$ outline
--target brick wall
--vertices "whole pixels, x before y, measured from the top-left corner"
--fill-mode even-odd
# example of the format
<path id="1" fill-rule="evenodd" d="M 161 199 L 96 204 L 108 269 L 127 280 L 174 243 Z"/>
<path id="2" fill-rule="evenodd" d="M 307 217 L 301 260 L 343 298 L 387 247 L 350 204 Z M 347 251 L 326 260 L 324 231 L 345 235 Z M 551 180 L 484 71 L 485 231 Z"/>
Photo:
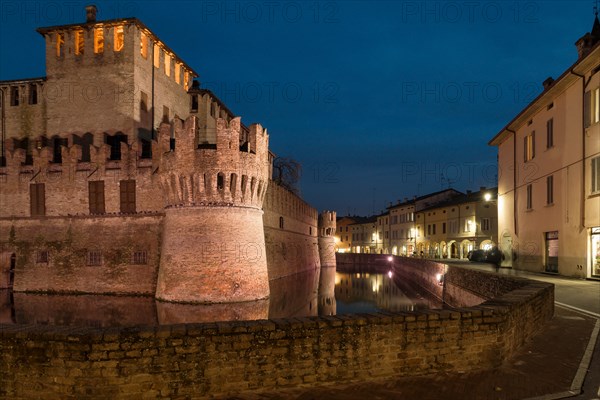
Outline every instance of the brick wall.
<path id="1" fill-rule="evenodd" d="M 96 397 L 129 398 L 143 395 L 154 398 L 179 397 L 199 397 L 248 390 L 334 382 L 344 382 L 396 375 L 408 376 L 449 371 L 464 371 L 497 366 L 543 325 L 553 314 L 553 285 L 540 282 L 523 281 L 524 285 L 476 306 L 456 310 L 434 310 L 424 313 L 394 313 L 264 320 L 260 321 L 176 325 L 147 328 L 98 329 L 94 328 L 20 327 L 1 324 L 0 349 L 0 396 L 18 399 L 37 397 L 42 390 L 46 398 L 85 398 Z M 511 282 L 509 276 L 499 278 Z M 416 261 L 411 268 L 418 268 Z"/>
<path id="2" fill-rule="evenodd" d="M 16 253 L 16 264 L 14 286 L 15 291 L 45 291 L 68 292 L 105 293 L 154 294 L 160 251 L 160 234 L 162 215 L 140 214 L 129 216 L 65 217 L 0 220 L 1 244 L 5 253 Z M 134 252 L 146 252 L 146 263 L 134 262 Z M 90 252 L 99 252 L 98 263 L 89 263 Z M 6 275 L 7 271 L 2 269 L 1 274 Z M 48 253 L 44 259 L 42 252 Z"/>

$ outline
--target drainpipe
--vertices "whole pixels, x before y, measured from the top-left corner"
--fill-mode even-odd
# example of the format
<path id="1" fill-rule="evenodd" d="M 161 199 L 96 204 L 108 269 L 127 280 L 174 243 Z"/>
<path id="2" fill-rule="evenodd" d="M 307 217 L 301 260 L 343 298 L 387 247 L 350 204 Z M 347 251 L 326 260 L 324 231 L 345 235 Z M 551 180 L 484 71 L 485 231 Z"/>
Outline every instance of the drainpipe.
<path id="1" fill-rule="evenodd" d="M 154 64 L 155 54 L 155 43 L 153 40 L 152 47 L 152 54 L 151 67 L 152 71 L 151 78 L 152 78 L 151 83 L 151 134 L 151 140 L 155 140 L 155 121 L 154 123 L 155 115 L 155 101 L 154 103 L 155 97 L 155 70 L 156 68 Z"/>
<path id="2" fill-rule="evenodd" d="M 5 110 L 6 106 L 5 99 L 5 89 L 0 87 L 0 104 L 2 108 L 1 117 L 1 124 L 0 128 L 2 132 L 1 135 L 1 156 L 3 161 L 6 162 L 6 142 L 5 119 Z"/>
<path id="3" fill-rule="evenodd" d="M 582 157 L 581 155 L 582 165 L 581 167 L 582 171 L 582 180 L 580 202 L 580 231 L 585 228 L 585 194 L 586 196 L 585 187 L 586 183 L 585 162 L 586 147 L 585 144 L 585 129 L 586 131 L 585 122 L 585 90 L 590 81 L 592 77 L 586 82 L 585 76 L 577 73 L 572 69 L 568 72 L 580 78 L 581 78 L 582 86 L 582 115 L 581 119 L 582 123 L 582 134 L 581 139 Z"/>
<path id="4" fill-rule="evenodd" d="M 512 133 L 513 139 L 513 220 L 514 232 L 515 236 L 518 236 L 518 217 L 517 213 L 518 209 L 517 198 L 518 198 L 517 193 L 518 193 L 517 186 L 517 160 L 516 141 L 517 143 L 516 136 L 516 132 L 509 129 L 506 130 L 510 133 Z"/>

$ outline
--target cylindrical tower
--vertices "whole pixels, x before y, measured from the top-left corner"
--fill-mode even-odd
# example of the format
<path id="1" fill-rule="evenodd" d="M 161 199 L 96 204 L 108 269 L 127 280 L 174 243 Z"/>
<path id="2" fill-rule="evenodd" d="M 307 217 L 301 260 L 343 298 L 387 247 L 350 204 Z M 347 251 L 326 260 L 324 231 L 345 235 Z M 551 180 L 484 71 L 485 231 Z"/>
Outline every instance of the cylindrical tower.
<path id="1" fill-rule="evenodd" d="M 163 123 L 159 133 L 160 159 L 158 173 L 165 201 L 165 210 L 160 263 L 156 293 L 158 299 L 172 302 L 215 303 L 248 301 L 267 298 L 269 294 L 269 287 L 262 215 L 262 205 L 268 182 L 268 134 L 260 125 L 252 125 L 249 129 L 242 126 L 239 118 L 217 120 L 216 144 L 207 147 L 198 143 L 198 130 L 196 116 L 191 116 L 184 122 L 175 120 L 171 126 Z M 170 142 L 172 130 L 175 141 L 174 149 Z"/>
<path id="2" fill-rule="evenodd" d="M 336 211 L 324 211 L 319 215 L 318 226 L 318 242 L 321 267 L 336 267 L 335 250 L 335 237 L 334 237 L 336 230 Z"/>

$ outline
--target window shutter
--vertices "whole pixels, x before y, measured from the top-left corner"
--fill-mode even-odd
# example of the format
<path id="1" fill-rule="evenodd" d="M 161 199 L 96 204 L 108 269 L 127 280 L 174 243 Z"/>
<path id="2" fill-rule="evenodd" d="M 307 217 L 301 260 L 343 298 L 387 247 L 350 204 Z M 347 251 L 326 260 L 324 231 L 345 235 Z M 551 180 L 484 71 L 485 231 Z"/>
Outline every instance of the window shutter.
<path id="1" fill-rule="evenodd" d="M 102 214 L 105 213 L 105 209 L 104 188 L 104 181 L 98 181 L 97 195 L 98 203 L 98 212 Z"/>
<path id="2" fill-rule="evenodd" d="M 584 127 L 586 128 L 590 126 L 591 124 L 591 108 L 592 104 L 591 99 L 591 91 L 586 91 L 584 95 Z"/>
<path id="3" fill-rule="evenodd" d="M 535 131 L 533 131 L 531 135 L 531 141 L 532 151 L 531 153 L 532 157 L 531 157 L 532 159 L 535 158 Z"/>
<path id="4" fill-rule="evenodd" d="M 45 215 L 45 184 L 37 184 L 37 209 L 38 215 Z"/>
<path id="5" fill-rule="evenodd" d="M 526 135 L 524 138 L 524 158 L 524 162 L 527 162 L 527 155 L 528 145 L 527 140 L 528 142 L 528 138 Z"/>

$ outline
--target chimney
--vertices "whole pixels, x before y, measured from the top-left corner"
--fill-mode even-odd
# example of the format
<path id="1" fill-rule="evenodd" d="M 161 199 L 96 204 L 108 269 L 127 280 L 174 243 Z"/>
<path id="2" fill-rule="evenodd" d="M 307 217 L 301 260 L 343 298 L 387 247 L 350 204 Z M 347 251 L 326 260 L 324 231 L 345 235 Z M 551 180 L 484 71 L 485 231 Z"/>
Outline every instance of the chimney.
<path id="1" fill-rule="evenodd" d="M 544 90 L 546 90 L 553 84 L 554 80 L 552 77 L 548 77 L 547 79 L 542 82 Z"/>
<path id="2" fill-rule="evenodd" d="M 96 19 L 97 9 L 96 5 L 89 5 L 85 7 L 86 11 L 86 21 L 87 23 L 96 22 Z"/>

